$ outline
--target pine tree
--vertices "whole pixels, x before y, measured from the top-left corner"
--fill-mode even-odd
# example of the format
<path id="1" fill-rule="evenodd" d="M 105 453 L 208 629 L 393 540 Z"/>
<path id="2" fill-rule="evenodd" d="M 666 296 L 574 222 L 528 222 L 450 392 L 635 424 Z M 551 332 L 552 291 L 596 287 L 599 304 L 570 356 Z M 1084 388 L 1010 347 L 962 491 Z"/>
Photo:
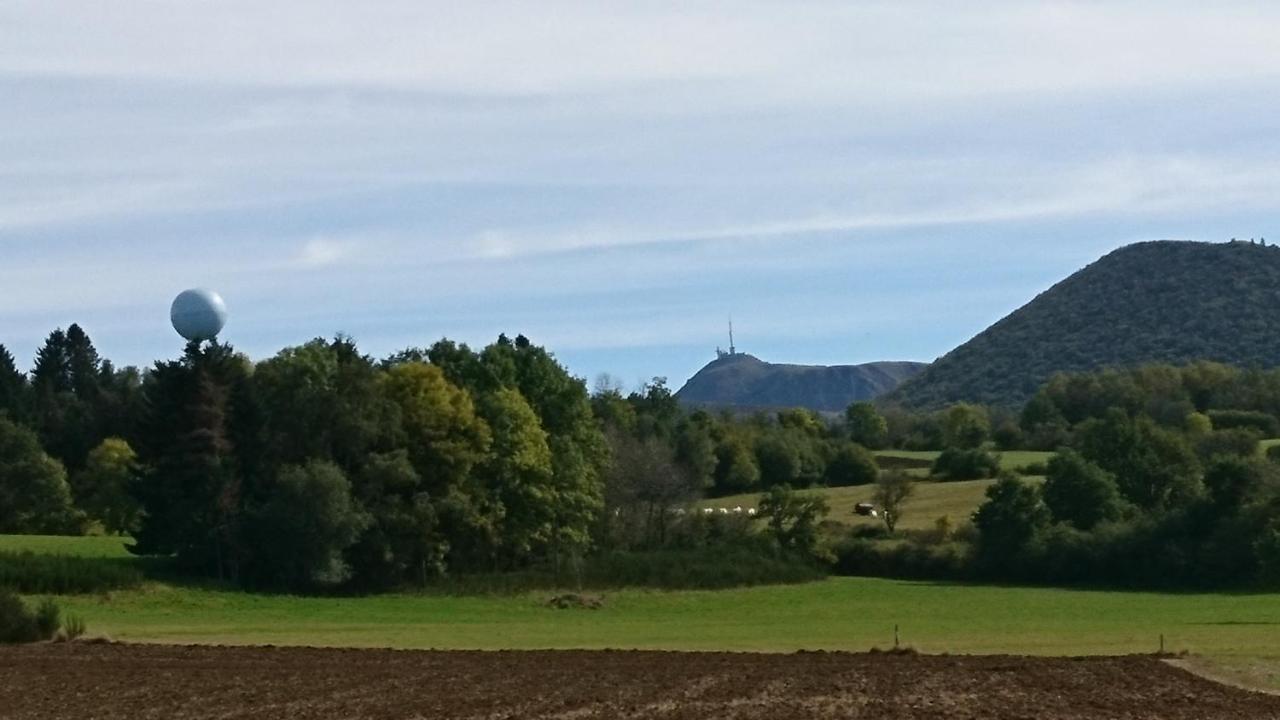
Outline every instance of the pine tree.
<path id="1" fill-rule="evenodd" d="M 71 324 L 67 330 L 65 348 L 68 378 L 72 390 L 78 397 L 85 399 L 93 397 L 99 389 L 99 375 L 101 368 L 101 360 L 90 338 L 78 324 Z"/>
<path id="2" fill-rule="evenodd" d="M 18 370 L 14 358 L 4 345 L 0 344 L 0 413 L 7 413 L 11 419 L 20 419 L 25 417 L 27 406 L 27 380 L 24 374 Z"/>
<path id="3" fill-rule="evenodd" d="M 31 384 L 38 393 L 45 394 L 66 392 L 72 389 L 67 336 L 61 328 L 50 333 L 45 343 L 38 351 L 31 377 Z"/>

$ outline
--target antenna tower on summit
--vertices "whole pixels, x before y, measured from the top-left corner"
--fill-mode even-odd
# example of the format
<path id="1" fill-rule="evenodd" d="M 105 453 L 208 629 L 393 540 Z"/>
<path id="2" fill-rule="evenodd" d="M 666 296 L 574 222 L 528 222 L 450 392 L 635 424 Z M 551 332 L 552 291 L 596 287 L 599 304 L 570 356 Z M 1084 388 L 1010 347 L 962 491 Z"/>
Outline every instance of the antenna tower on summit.
<path id="1" fill-rule="evenodd" d="M 736 349 L 734 344 L 733 331 L 733 326 L 731 316 L 729 319 L 729 338 L 730 342 L 729 347 L 729 355 L 732 355 L 736 354 Z"/>

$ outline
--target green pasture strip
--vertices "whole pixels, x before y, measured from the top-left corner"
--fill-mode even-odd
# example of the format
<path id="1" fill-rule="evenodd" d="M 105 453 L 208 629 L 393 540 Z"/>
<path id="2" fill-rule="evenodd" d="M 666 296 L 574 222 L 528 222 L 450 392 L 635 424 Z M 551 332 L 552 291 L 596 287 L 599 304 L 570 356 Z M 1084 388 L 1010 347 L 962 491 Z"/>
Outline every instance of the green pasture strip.
<path id="1" fill-rule="evenodd" d="M 1037 463 L 1047 463 L 1055 453 L 1048 451 L 991 451 L 1000 458 L 1000 466 L 1002 470 L 1013 470 Z M 933 462 L 940 455 L 940 451 L 879 450 L 873 453 L 876 458 L 898 458 L 923 462 Z"/>
<path id="2" fill-rule="evenodd" d="M 932 528 L 938 518 L 944 515 L 949 516 L 953 524 L 967 520 L 985 499 L 985 491 L 995 480 L 977 480 L 973 481 L 939 482 L 923 481 L 916 483 L 914 495 L 905 503 L 899 527 L 906 529 L 919 529 Z M 830 506 L 829 519 L 848 525 L 877 524 L 879 520 L 853 514 L 854 504 L 861 502 L 871 502 L 875 491 L 874 484 L 834 488 L 818 488 L 805 491 L 820 494 L 826 498 Z M 753 493 L 704 500 L 699 506 L 717 508 L 756 507 L 761 495 Z"/>
<path id="3" fill-rule="evenodd" d="M 125 544 L 133 542 L 130 538 L 117 536 L 53 536 L 31 535 L 0 535 L 0 551 L 20 552 L 29 551 L 38 554 L 61 555 L 89 558 L 135 558 L 125 548 Z"/>
<path id="4" fill-rule="evenodd" d="M 622 591 L 605 594 L 604 608 L 557 610 L 544 605 L 551 593 L 468 597 L 403 594 L 350 598 L 301 597 L 176 588 L 160 585 L 102 595 L 62 597 L 64 610 L 84 617 L 92 633 L 104 633 L 118 640 L 146 642 L 303 645 L 475 649 L 524 648 L 639 648 L 681 650 L 789 651 L 804 649 L 859 650 L 892 645 L 894 624 L 899 625 L 902 642 L 925 652 L 1073 655 L 1155 652 L 1163 632 L 1168 651 L 1185 650 L 1216 658 L 1280 658 L 1280 594 L 1170 594 L 989 586 L 857 578 L 835 578 L 815 583 L 715 591 Z"/>

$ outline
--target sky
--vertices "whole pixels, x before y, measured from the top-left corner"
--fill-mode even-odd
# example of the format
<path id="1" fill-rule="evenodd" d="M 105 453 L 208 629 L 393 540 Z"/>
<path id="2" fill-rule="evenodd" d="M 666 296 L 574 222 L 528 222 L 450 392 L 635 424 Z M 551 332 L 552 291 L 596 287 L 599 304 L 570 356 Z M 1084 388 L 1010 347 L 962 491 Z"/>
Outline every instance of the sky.
<path id="1" fill-rule="evenodd" d="M 376 357 L 445 337 L 482 346 L 502 332 L 525 334 L 590 382 L 607 372 L 629 387 L 659 375 L 677 387 L 726 344 L 732 316 L 738 349 L 775 362 L 824 364 L 935 359 L 1102 254 L 1131 242 L 1167 238 L 1219 241 L 1280 233 L 1280 5 L 1272 3 L 1127 2 L 560 2 L 106 1 L 0 0 L 0 340 L 26 367 L 49 330 L 78 321 L 117 366 L 178 356 L 182 343 L 168 325 L 168 303 L 182 288 L 207 286 L 223 294 L 231 314 L 222 337 L 257 360 L 317 336 L 347 333 Z"/>

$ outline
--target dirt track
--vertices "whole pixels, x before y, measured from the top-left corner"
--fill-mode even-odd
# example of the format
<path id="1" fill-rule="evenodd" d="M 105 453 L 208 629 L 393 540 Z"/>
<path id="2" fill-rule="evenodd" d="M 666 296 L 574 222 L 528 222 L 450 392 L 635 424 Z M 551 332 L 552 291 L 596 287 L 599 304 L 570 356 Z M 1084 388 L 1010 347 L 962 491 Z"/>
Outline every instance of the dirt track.
<path id="1" fill-rule="evenodd" d="M 1280 718 L 1280 699 L 1221 686 L 1148 657 L 1054 659 L 999 656 L 917 656 L 873 654 L 803 653 L 793 655 L 592 651 L 505 652 L 427 652 L 372 650 L 188 647 L 125 645 L 48 644 L 0 648 L 0 717 L 14 720 L 32 718 L 793 718 L 1188 718 Z"/>

